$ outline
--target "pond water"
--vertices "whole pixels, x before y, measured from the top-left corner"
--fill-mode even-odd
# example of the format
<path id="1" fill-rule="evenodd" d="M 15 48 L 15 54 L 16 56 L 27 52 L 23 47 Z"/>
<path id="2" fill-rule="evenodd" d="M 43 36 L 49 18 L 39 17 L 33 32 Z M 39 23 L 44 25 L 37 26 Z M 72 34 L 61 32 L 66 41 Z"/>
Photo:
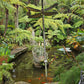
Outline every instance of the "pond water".
<path id="1" fill-rule="evenodd" d="M 27 52 L 23 54 L 14 61 L 16 64 L 16 65 L 13 70 L 12 72 L 12 76 L 15 81 L 21 81 L 30 82 L 32 84 L 44 84 L 46 81 L 45 74 L 45 70 L 44 69 L 40 69 L 34 68 L 32 62 L 33 64 L 33 57 L 31 52 Z M 57 51 L 57 48 L 51 48 L 51 49 L 47 51 L 49 55 L 47 56 L 52 60 L 49 60 L 53 62 L 49 64 L 48 73 L 47 83 L 48 82 L 53 82 L 54 75 L 54 71 L 58 68 L 56 66 L 58 65 L 60 61 L 55 61 L 57 60 L 53 61 L 52 61 L 55 55 L 55 57 L 58 56 L 56 57 L 62 56 L 62 57 L 66 55 L 62 52 L 61 51 Z"/>

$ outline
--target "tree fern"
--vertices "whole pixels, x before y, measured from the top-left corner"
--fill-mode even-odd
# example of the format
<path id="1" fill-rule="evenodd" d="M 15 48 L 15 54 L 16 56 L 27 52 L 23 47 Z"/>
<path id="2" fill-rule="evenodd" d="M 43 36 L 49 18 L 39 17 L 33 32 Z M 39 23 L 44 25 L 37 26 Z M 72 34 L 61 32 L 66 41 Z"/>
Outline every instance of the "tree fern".
<path id="1" fill-rule="evenodd" d="M 2 3 L 3 7 L 8 9 L 8 10 L 13 12 L 14 10 L 14 8 L 11 4 L 11 2 L 9 2 L 2 0 Z"/>
<path id="2" fill-rule="evenodd" d="M 46 34 L 47 34 L 49 39 L 53 39 L 52 38 L 57 41 L 62 40 L 66 37 L 62 36 L 66 34 L 65 32 L 65 29 L 70 28 L 71 28 L 73 27 L 69 24 L 64 24 L 62 20 L 55 19 L 51 18 L 48 18 L 46 17 L 44 22 L 46 30 Z M 35 22 L 34 27 L 37 27 L 37 29 L 40 28 L 41 26 L 41 30 L 43 27 L 42 22 L 42 18 L 40 18 L 40 20 L 39 18 L 37 22 L 36 20 L 36 24 Z M 60 16 L 60 17 L 62 17 L 61 13 Z M 55 16 L 58 18 L 59 16 Z M 39 26 L 40 26 L 40 27 L 39 27 Z"/>

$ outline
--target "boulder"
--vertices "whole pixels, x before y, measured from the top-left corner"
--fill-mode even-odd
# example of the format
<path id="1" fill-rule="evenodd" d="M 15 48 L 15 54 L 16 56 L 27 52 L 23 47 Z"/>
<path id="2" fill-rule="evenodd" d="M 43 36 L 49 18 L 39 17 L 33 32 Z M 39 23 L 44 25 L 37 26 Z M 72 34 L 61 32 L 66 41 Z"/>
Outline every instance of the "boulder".
<path id="1" fill-rule="evenodd" d="M 23 81 L 19 81 L 14 83 L 15 84 L 31 84 Z"/>

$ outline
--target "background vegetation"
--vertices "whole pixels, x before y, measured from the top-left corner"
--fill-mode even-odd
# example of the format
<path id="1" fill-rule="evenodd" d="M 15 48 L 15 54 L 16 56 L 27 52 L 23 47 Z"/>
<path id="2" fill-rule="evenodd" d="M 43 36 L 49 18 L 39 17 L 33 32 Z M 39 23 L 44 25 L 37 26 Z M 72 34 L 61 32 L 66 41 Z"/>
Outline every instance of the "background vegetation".
<path id="1" fill-rule="evenodd" d="M 25 45 L 29 48 L 32 49 L 33 46 L 29 45 L 31 44 L 32 37 L 32 32 L 34 29 L 35 33 L 35 40 L 38 44 L 41 43 L 42 45 L 43 41 L 43 33 L 42 18 L 40 15 L 39 18 L 31 18 L 29 17 L 35 14 L 37 14 L 40 12 L 31 11 L 27 8 L 29 7 L 33 9 L 37 9 L 41 10 L 41 0 L 0 0 L 0 73 L 5 72 L 4 70 L 8 71 L 11 67 L 7 69 L 6 70 L 6 65 L 7 67 L 11 65 L 12 64 L 8 64 L 9 60 L 15 57 L 10 55 L 11 50 L 16 48 L 17 47 Z M 80 55 L 76 56 L 76 59 L 81 67 L 83 68 L 83 62 L 84 53 L 81 52 L 84 52 L 83 48 L 84 44 L 84 0 L 52 0 L 52 2 L 51 4 L 51 0 L 44 0 L 44 9 L 48 8 L 49 7 L 55 3 L 57 3 L 57 5 L 53 8 L 48 11 L 49 12 L 57 12 L 57 14 L 49 16 L 48 15 L 44 16 L 45 31 L 46 37 L 46 47 L 48 43 L 49 44 L 48 48 L 55 46 L 57 46 L 57 44 L 69 46 L 72 49 L 78 52 L 80 52 L 83 54 L 78 54 Z M 78 84 L 80 75 L 80 69 L 77 67 L 76 62 L 75 62 L 71 64 L 72 59 L 68 58 L 68 65 L 70 65 L 72 66 L 68 68 L 70 69 L 64 69 L 63 67 L 59 67 L 57 73 L 56 73 L 54 81 L 63 81 L 59 83 L 63 84 Z M 4 73 L 3 74 L 0 74 L 0 80 L 2 80 Z M 5 69 L 3 63 L 6 63 Z M 60 78 L 59 76 L 58 74 L 60 74 Z M 61 72 L 63 71 L 64 73 Z M 74 65 L 75 63 L 75 67 Z M 81 63 L 82 65 L 80 65 Z M 74 76 L 74 80 L 73 78 Z"/>

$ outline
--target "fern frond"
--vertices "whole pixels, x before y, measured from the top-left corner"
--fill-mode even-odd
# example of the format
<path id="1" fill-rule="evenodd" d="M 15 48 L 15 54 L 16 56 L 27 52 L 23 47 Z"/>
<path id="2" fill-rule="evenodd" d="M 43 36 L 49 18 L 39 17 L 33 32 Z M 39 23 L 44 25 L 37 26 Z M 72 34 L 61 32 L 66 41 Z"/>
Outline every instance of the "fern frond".
<path id="1" fill-rule="evenodd" d="M 21 18 L 20 17 L 19 22 L 28 22 L 32 20 L 33 19 L 28 18 L 28 16 L 25 16 Z"/>
<path id="2" fill-rule="evenodd" d="M 65 28 L 71 28 L 71 25 L 67 24 L 62 24 L 64 23 L 60 20 L 59 20 L 55 19 L 57 20 L 46 18 L 45 17 L 44 25 L 45 23 L 45 28 L 50 28 L 50 27 L 54 30 L 56 30 L 60 29 L 64 35 L 65 33 L 64 27 Z M 34 25 L 35 26 L 41 26 L 39 27 L 43 28 L 42 22 L 42 18 L 41 18 L 37 21 L 36 22 Z"/>
<path id="3" fill-rule="evenodd" d="M 84 5 L 84 0 L 75 0 L 71 3 L 74 4 L 79 4 L 83 3 Z"/>
<path id="4" fill-rule="evenodd" d="M 76 28 L 82 26 L 80 25 L 84 24 L 84 22 L 83 21 L 79 21 L 77 22 L 72 26 Z"/>
<path id="5" fill-rule="evenodd" d="M 68 20 L 69 16 L 67 14 L 59 13 L 60 14 L 56 14 L 54 17 L 54 19 L 61 18 L 67 18 Z"/>
<path id="6" fill-rule="evenodd" d="M 67 9 L 68 8 L 70 7 L 68 5 L 64 3 L 61 3 L 57 6 L 59 7 L 63 7 Z"/>
<path id="7" fill-rule="evenodd" d="M 11 2 L 3 1 L 2 1 L 2 5 L 10 11 L 12 12 L 16 9 L 13 7 L 14 6 L 9 3 Z"/>
<path id="8" fill-rule="evenodd" d="M 31 7 L 32 8 L 41 10 L 41 6 L 36 6 L 33 4 L 29 4 L 25 7 Z"/>
<path id="9" fill-rule="evenodd" d="M 63 27 L 64 29 L 71 28 L 73 27 L 69 24 L 64 24 Z"/>
<path id="10" fill-rule="evenodd" d="M 81 8 L 79 9 L 84 9 L 84 5 L 80 5 L 76 4 L 78 5 L 74 5 L 69 9 L 76 11 L 74 10 Z"/>
<path id="11" fill-rule="evenodd" d="M 77 19 L 82 20 L 84 19 L 80 16 L 72 13 L 67 13 L 68 16 L 74 19 Z"/>
<path id="12" fill-rule="evenodd" d="M 11 4 L 15 4 L 20 5 L 26 7 L 26 4 L 22 2 L 19 0 L 10 0 Z"/>
<path id="13" fill-rule="evenodd" d="M 30 40 L 32 36 L 30 31 L 19 29 L 21 28 L 18 28 L 8 33 L 10 41 L 9 39 L 9 41 L 13 43 L 16 42 L 14 43 L 19 43 L 19 45 L 22 45 L 24 40 L 26 40 L 30 41 Z"/>

